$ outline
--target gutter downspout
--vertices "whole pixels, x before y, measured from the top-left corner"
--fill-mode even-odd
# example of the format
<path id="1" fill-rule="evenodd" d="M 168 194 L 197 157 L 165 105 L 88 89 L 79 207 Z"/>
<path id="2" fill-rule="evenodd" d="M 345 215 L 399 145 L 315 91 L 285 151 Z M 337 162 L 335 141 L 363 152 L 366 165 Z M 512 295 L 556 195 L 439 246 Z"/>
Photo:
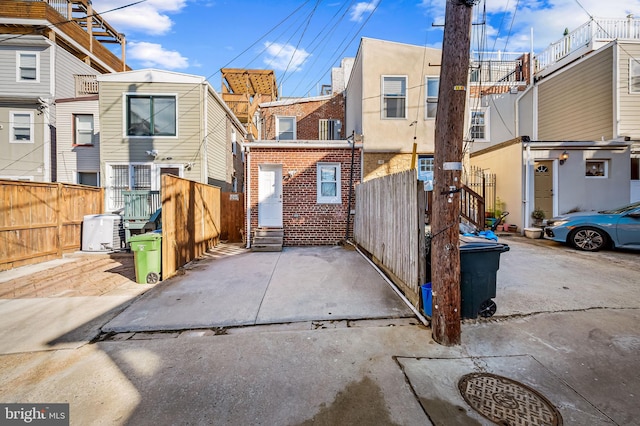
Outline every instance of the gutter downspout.
<path id="1" fill-rule="evenodd" d="M 529 222 L 530 213 L 529 215 L 530 202 L 531 170 L 530 172 L 531 154 L 531 150 L 530 141 L 525 144 L 526 151 L 525 170 L 525 195 L 523 203 L 524 204 L 523 213 L 523 219 L 524 227 L 529 227 L 530 223 Z"/>
<path id="2" fill-rule="evenodd" d="M 251 241 L 250 237 L 251 233 L 251 209 L 250 205 L 251 195 L 251 172 L 250 149 L 248 146 L 243 146 L 246 158 L 246 171 L 245 175 L 246 195 L 245 203 L 246 219 L 246 247 L 247 249 L 251 248 Z"/>
<path id="3" fill-rule="evenodd" d="M 351 143 L 352 144 L 351 149 L 351 158 L 350 169 L 349 188 L 348 198 L 347 213 L 347 217 L 345 237 L 345 241 L 349 241 L 349 231 L 351 220 L 351 204 L 353 188 L 354 166 L 355 144 L 355 131 L 353 131 L 351 138 L 352 138 Z"/>

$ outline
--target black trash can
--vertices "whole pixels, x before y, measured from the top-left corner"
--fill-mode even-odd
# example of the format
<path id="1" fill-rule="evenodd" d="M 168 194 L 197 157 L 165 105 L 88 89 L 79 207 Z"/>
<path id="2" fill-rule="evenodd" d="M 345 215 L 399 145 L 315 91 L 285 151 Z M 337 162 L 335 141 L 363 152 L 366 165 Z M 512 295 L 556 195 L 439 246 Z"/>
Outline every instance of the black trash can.
<path id="1" fill-rule="evenodd" d="M 496 304 L 492 299 L 496 297 L 496 276 L 499 268 L 500 254 L 509 250 L 509 245 L 501 244 L 489 239 L 478 237 L 461 236 L 460 240 L 461 300 L 461 319 L 474 319 L 479 315 L 483 317 L 491 317 L 496 311 Z"/>
<path id="2" fill-rule="evenodd" d="M 500 254 L 509 251 L 509 246 L 481 237 L 473 237 L 461 235 L 459 240 L 460 262 L 461 319 L 475 319 L 479 315 L 483 317 L 491 317 L 496 311 L 496 304 L 492 299 L 496 297 L 496 276 L 499 268 Z M 427 282 L 432 282 L 431 245 L 431 234 L 426 234 L 426 278 Z"/>

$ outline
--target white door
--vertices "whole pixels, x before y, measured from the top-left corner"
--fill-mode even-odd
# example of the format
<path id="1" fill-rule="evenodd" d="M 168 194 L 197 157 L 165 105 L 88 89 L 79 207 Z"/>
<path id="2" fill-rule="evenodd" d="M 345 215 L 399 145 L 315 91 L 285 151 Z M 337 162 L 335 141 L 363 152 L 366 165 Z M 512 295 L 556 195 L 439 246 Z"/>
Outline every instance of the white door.
<path id="1" fill-rule="evenodd" d="M 282 227 L 283 206 L 282 193 L 282 165 L 259 165 L 258 210 L 258 227 Z"/>

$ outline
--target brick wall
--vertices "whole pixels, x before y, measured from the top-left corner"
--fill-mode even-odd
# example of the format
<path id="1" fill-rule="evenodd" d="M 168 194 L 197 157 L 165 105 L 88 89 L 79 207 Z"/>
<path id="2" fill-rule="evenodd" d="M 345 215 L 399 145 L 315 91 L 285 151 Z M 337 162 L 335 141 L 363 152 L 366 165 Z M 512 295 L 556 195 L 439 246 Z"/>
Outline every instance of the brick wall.
<path id="1" fill-rule="evenodd" d="M 283 222 L 285 246 L 316 245 L 333 245 L 345 238 L 348 209 L 349 181 L 351 162 L 351 149 L 330 149 L 304 148 L 298 149 L 252 148 L 250 154 L 250 193 L 247 205 L 250 209 L 251 221 L 251 230 L 258 228 L 258 172 L 260 164 L 278 164 L 282 166 L 282 174 L 288 179 L 283 179 Z M 341 204 L 317 204 L 317 170 L 316 166 L 318 162 L 341 163 Z M 353 182 L 354 186 L 360 179 L 360 151 L 356 147 L 355 154 Z M 350 219 L 350 236 L 353 236 L 352 229 L 354 214 Z M 351 207 L 355 210 L 355 192 L 353 192 Z M 296 172 L 293 177 L 288 178 L 290 170 Z"/>
<path id="2" fill-rule="evenodd" d="M 319 140 L 319 119 L 330 119 L 339 120 L 343 123 L 340 138 L 345 140 L 344 131 L 344 98 L 343 94 L 339 94 L 327 100 L 309 101 L 302 99 L 296 103 L 288 105 L 265 107 L 261 107 L 261 111 L 263 122 L 263 130 L 262 139 L 267 140 L 276 140 L 276 116 L 296 116 L 296 139 L 303 140 Z"/>
<path id="3" fill-rule="evenodd" d="M 411 169 L 411 164 L 412 154 L 380 153 L 369 153 L 365 152 L 363 160 L 364 162 L 364 181 L 396 173 Z"/>

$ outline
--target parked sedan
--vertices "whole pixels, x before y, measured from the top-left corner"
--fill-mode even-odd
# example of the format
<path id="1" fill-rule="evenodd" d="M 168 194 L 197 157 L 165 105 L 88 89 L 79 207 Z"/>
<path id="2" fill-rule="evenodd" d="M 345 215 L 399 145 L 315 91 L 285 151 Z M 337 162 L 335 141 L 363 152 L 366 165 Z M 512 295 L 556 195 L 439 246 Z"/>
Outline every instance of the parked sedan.
<path id="1" fill-rule="evenodd" d="M 596 251 L 606 247 L 640 249 L 640 201 L 611 210 L 571 213 L 555 217 L 547 221 L 545 229 L 545 238 L 560 242 L 567 243 L 578 249 L 588 251 Z"/>

